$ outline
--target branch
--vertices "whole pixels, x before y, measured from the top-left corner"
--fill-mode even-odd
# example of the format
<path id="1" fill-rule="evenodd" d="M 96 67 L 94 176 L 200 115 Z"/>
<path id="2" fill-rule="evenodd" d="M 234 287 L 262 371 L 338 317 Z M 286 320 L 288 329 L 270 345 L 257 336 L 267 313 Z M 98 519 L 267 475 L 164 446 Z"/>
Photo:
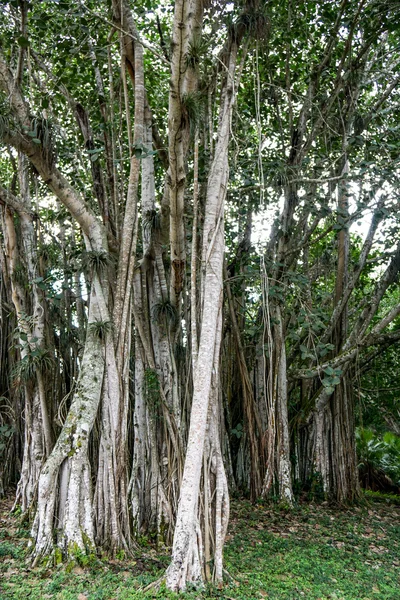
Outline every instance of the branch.
<path id="1" fill-rule="evenodd" d="M 356 345 L 344 351 L 334 358 L 319 365 L 312 369 L 302 369 L 289 372 L 290 379 L 312 379 L 316 377 L 321 377 L 326 369 L 330 368 L 335 369 L 342 366 L 348 367 L 353 359 L 354 360 L 360 351 L 372 346 L 379 345 L 384 345 L 394 343 L 400 340 L 400 329 L 391 332 L 383 333 L 378 332 L 374 333 L 372 332 Z M 397 314 L 400 314 L 400 304 L 397 308 Z"/>
<path id="2" fill-rule="evenodd" d="M 323 343 L 327 343 L 336 327 L 343 312 L 366 264 L 367 258 L 372 246 L 375 234 L 379 224 L 383 217 L 382 209 L 384 205 L 384 199 L 381 199 L 378 204 L 374 212 L 371 224 L 366 238 L 361 251 L 359 261 L 352 278 L 344 290 L 342 296 L 334 310 L 328 326 L 321 341 Z"/>
<path id="3" fill-rule="evenodd" d="M 148 50 L 158 58 L 165 64 L 169 65 L 169 62 L 165 56 L 159 52 L 157 50 L 151 43 L 140 38 L 139 35 L 132 31 L 128 31 L 124 29 L 119 25 L 105 18 L 105 17 L 88 8 L 87 4 L 81 4 L 81 8 L 82 8 L 98 19 L 103 23 L 110 25 L 114 29 L 120 31 L 122 34 L 127 36 Z"/>
<path id="4" fill-rule="evenodd" d="M 79 224 L 90 242 L 93 250 L 104 250 L 107 246 L 104 229 L 94 214 L 79 194 L 55 166 L 49 162 L 41 144 L 34 143 L 30 137 L 24 135 L 21 131 L 8 129 L 3 134 L 3 140 L 27 156 L 46 184 L 66 207 Z M 7 94 L 15 116 L 21 127 L 30 129 L 31 125 L 28 107 L 0 50 L 0 88 Z"/>
<path id="5" fill-rule="evenodd" d="M 354 327 L 343 349 L 345 349 L 356 343 L 357 338 L 359 338 L 364 335 L 378 309 L 381 300 L 389 286 L 397 280 L 400 267 L 400 241 L 385 272 L 380 280 L 376 284 L 374 294 L 371 299 L 368 306 L 365 307 Z"/>
<path id="6" fill-rule="evenodd" d="M 0 185 L 0 203 L 7 206 L 19 214 L 27 214 L 32 217 L 36 214 L 32 211 L 27 209 L 19 199 L 8 190 Z"/>

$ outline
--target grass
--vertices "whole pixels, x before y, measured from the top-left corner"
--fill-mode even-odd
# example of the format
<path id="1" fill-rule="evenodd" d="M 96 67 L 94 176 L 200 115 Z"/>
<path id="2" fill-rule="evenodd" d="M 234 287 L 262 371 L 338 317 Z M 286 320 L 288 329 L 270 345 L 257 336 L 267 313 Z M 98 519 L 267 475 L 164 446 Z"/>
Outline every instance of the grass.
<path id="1" fill-rule="evenodd" d="M 4 501 L 0 507 L 0 599 L 59 600 L 132 600 L 148 598 L 175 598 L 199 600 L 205 598 L 219 598 L 227 600 L 253 600 L 265 598 L 284 600 L 329 600 L 398 600 L 400 596 L 400 507 L 386 499 L 382 503 L 370 498 L 365 504 L 349 510 L 336 510 L 325 504 L 301 505 L 290 511 L 281 510 L 267 505 L 252 505 L 245 501 L 235 501 L 232 506 L 230 527 L 225 553 L 226 582 L 220 589 L 210 586 L 201 591 L 192 590 L 178 596 L 162 589 L 145 593 L 142 588 L 162 575 L 168 563 L 168 553 L 158 553 L 148 545 L 131 560 L 103 560 L 86 567 L 76 566 L 71 570 L 62 565 L 55 568 L 40 567 L 31 569 L 27 560 L 27 533 L 8 512 L 10 504 Z"/>

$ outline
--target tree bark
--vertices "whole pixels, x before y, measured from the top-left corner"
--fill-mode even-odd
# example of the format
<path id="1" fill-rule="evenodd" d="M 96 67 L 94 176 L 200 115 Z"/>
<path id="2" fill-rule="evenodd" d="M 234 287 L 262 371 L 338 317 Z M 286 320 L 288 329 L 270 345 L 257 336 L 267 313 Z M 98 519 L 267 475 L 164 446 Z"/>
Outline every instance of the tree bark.
<path id="1" fill-rule="evenodd" d="M 29 203 L 29 195 L 25 195 L 25 202 L 14 197 L 14 204 L 20 215 L 21 229 L 24 235 L 22 247 L 18 248 L 18 242 L 13 217 L 9 209 L 5 208 L 4 219 L 4 228 L 13 302 L 15 309 L 19 331 L 19 344 L 21 348 L 21 361 L 29 361 L 32 353 L 43 345 L 44 329 L 44 309 L 42 305 L 41 292 L 38 288 L 35 280 L 37 276 L 36 267 L 37 262 L 33 255 L 36 251 L 35 238 L 32 221 L 32 213 Z M 25 401 L 24 449 L 20 480 L 18 485 L 15 503 L 20 505 L 23 512 L 27 512 L 32 506 L 35 499 L 40 469 L 44 461 L 51 451 L 52 445 L 52 434 L 45 395 L 42 372 L 39 365 L 36 369 L 35 378 L 27 381 L 22 379 L 20 383 L 24 391 Z M 20 277 L 17 272 L 22 260 L 26 264 L 27 276 L 33 291 L 33 302 L 30 308 L 24 287 L 20 281 Z M 7 191 L 3 190 L 3 198 Z"/>
<path id="2" fill-rule="evenodd" d="M 104 371 L 105 352 L 103 340 L 92 331 L 90 325 L 101 318 L 104 312 L 101 286 L 96 274 L 92 285 L 88 323 L 88 329 L 81 369 L 70 409 L 55 446 L 41 471 L 38 490 L 38 506 L 32 530 L 34 565 L 44 557 L 53 554 L 58 546 L 64 557 L 74 557 L 78 551 L 88 552 L 94 551 L 95 541 L 91 484 L 91 471 L 88 456 L 89 437 L 95 420 L 100 400 Z M 53 533 L 55 522 L 57 531 L 56 540 Z"/>
<path id="3" fill-rule="evenodd" d="M 201 326 L 197 361 L 194 376 L 193 393 L 189 434 L 174 537 L 171 563 L 166 574 L 167 588 L 174 590 L 183 590 L 188 582 L 202 582 L 205 572 L 204 559 L 205 553 L 198 518 L 200 484 L 208 413 L 212 388 L 212 379 L 213 367 L 219 360 L 219 344 L 218 335 L 223 286 L 224 228 L 223 229 L 224 203 L 228 178 L 228 149 L 232 106 L 235 98 L 234 82 L 237 48 L 233 41 L 228 66 L 227 81 L 222 100 L 217 144 L 208 182 L 205 210 L 204 233 L 202 253 L 202 303 Z M 218 499 L 215 516 L 216 530 L 220 537 L 217 541 L 217 561 L 222 561 L 219 548 L 223 545 L 223 533 L 222 521 L 223 503 L 222 480 L 218 479 L 219 484 Z M 215 577 L 221 577 L 221 569 L 219 562 Z"/>

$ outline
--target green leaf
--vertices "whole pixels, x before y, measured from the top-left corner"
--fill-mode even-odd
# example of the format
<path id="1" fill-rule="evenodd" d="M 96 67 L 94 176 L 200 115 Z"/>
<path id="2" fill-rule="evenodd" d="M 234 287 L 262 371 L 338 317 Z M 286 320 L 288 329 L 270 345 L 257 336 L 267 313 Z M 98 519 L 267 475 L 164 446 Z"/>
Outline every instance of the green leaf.
<path id="1" fill-rule="evenodd" d="M 29 39 L 21 35 L 17 39 L 17 41 L 20 47 L 25 48 L 27 48 L 30 44 Z"/>
<path id="2" fill-rule="evenodd" d="M 334 369 L 330 366 L 328 366 L 323 370 L 326 375 L 328 375 L 328 376 L 333 374 L 334 373 Z"/>

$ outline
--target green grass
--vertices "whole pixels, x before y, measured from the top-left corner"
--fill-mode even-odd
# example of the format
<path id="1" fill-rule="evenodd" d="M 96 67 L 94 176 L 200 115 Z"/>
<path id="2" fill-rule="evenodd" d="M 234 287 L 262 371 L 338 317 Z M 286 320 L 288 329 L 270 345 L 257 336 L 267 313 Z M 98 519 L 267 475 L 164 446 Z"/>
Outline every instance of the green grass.
<path id="1" fill-rule="evenodd" d="M 146 598 L 175 598 L 199 600 L 205 598 L 219 598 L 227 600 L 252 600 L 265 598 L 284 600 L 304 599 L 309 600 L 398 600 L 400 596 L 400 507 L 390 502 L 379 502 L 369 499 L 367 504 L 348 510 L 335 510 L 327 505 L 302 505 L 289 512 L 266 505 L 254 506 L 245 501 L 233 503 L 230 528 L 225 553 L 226 581 L 220 590 L 211 586 L 201 590 L 193 590 L 179 596 L 162 589 L 145 593 L 143 588 L 162 575 L 168 563 L 168 553 L 158 553 L 148 545 L 132 560 L 99 561 L 86 568 L 76 567 L 71 570 L 62 565 L 55 568 L 40 567 L 31 569 L 27 560 L 27 533 L 19 527 L 17 521 L 4 512 L 8 505 L 3 505 L 0 535 L 0 599 L 63 600 L 130 600 Z"/>
<path id="2" fill-rule="evenodd" d="M 364 494 L 365 498 L 369 501 L 384 502 L 388 504 L 395 504 L 400 506 L 400 496 L 392 493 L 385 493 L 377 491 L 368 490 L 364 490 Z"/>

